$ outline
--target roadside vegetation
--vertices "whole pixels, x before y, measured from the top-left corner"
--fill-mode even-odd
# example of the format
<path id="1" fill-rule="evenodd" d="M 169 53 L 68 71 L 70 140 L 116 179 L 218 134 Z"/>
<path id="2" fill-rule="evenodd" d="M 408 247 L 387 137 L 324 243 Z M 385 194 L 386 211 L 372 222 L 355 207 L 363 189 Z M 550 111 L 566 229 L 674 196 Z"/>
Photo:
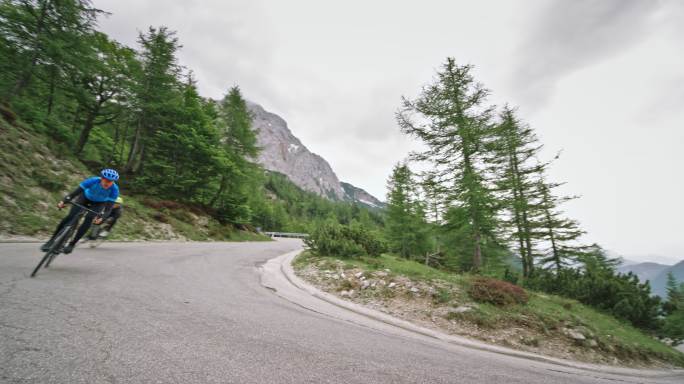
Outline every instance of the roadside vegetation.
<path id="1" fill-rule="evenodd" d="M 499 323 L 499 319 L 521 315 L 517 308 L 536 311 L 530 315 L 539 319 L 542 330 L 548 330 L 548 322 L 559 321 L 553 313 L 602 313 L 582 320 L 579 325 L 600 333 L 595 341 L 601 351 L 617 350 L 640 354 L 651 352 L 661 359 L 666 354 L 680 364 L 681 355 L 655 339 L 676 345 L 682 341 L 684 289 L 677 281 L 670 282 L 667 299 L 653 296 L 648 282 L 640 282 L 634 274 L 617 274 L 616 267 L 620 261 L 609 257 L 600 245 L 584 243 L 581 224 L 563 213 L 563 204 L 578 197 L 559 194 L 560 183 L 549 179 L 548 172 L 555 159 L 544 159 L 543 147 L 532 128 L 518 117 L 516 109 L 510 106 L 497 107 L 488 103 L 489 90 L 473 78 L 472 66 L 459 64 L 449 57 L 415 99 L 404 98 L 396 116 L 400 130 L 422 142 L 423 148 L 395 166 L 388 180 L 387 204 L 383 232 L 363 231 L 331 222 L 313 232 L 307 242 L 311 254 L 321 257 L 339 257 L 370 266 L 387 263 L 390 258 L 425 266 L 430 272 L 423 270 L 416 275 L 441 273 L 443 282 L 460 282 L 461 293 L 482 301 L 477 308 L 453 316 L 469 318 L 482 325 Z M 618 343 L 607 349 L 601 347 L 612 326 L 630 329 Z M 371 252 L 362 246 L 368 233 L 385 246 Z M 559 312 L 555 311 L 562 301 L 569 307 Z M 513 306 L 503 305 L 501 310 L 494 310 L 497 304 L 519 303 Z M 409 269 L 404 274 L 408 279 L 417 273 Z M 429 171 L 414 172 L 412 167 Z M 386 249 L 392 256 L 381 256 Z"/>
<path id="2" fill-rule="evenodd" d="M 429 328 L 437 329 L 452 334 L 476 338 L 491 343 L 556 357 L 595 363 L 637 366 L 684 366 L 684 354 L 626 322 L 572 299 L 530 290 L 499 280 L 471 273 L 455 274 L 431 267 L 415 261 L 388 254 L 350 258 L 346 257 L 318 256 L 307 250 L 292 263 L 299 276 L 328 292 Z M 511 286 L 516 287 L 513 294 L 509 293 Z M 488 280 L 482 287 L 482 279 Z"/>

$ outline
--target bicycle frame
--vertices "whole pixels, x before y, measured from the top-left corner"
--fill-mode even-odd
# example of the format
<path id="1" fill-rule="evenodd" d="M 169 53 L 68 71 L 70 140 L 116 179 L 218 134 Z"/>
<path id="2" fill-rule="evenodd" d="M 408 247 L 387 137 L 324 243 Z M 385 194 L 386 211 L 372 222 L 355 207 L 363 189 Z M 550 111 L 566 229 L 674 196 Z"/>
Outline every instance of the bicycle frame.
<path id="1" fill-rule="evenodd" d="M 75 202 L 67 202 L 67 204 L 71 204 L 80 208 L 81 208 L 80 212 L 69 222 L 65 224 L 61 231 L 55 236 L 54 242 L 39 263 L 32 272 L 31 277 L 34 277 L 40 267 L 44 265 L 44 268 L 48 268 L 51 263 L 61 251 L 64 244 L 72 237 L 74 232 L 78 226 L 81 219 L 87 211 L 99 216 L 102 214 L 89 208 Z"/>

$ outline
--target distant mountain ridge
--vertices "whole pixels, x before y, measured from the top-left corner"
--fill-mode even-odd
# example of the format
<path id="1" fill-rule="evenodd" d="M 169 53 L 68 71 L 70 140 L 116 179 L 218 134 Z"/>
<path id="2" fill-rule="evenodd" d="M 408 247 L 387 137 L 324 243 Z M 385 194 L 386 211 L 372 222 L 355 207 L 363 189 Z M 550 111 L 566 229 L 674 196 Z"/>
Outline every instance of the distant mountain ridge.
<path id="1" fill-rule="evenodd" d="M 276 114 L 265 110 L 262 106 L 247 100 L 247 106 L 253 116 L 253 127 L 257 132 L 257 141 L 261 151 L 257 160 L 265 169 L 278 172 L 284 174 L 296 185 L 303 189 L 336 201 L 351 201 L 371 207 L 379 208 L 383 206 L 382 202 L 362 189 L 340 181 L 330 165 L 324 158 L 312 152 L 291 132 L 286 121 Z"/>
<path id="2" fill-rule="evenodd" d="M 371 208 L 384 208 L 386 204 L 376 198 L 372 195 L 366 191 L 351 184 L 345 182 L 341 182 L 341 185 L 345 193 L 345 200 L 356 202 L 364 205 Z"/>
<path id="3" fill-rule="evenodd" d="M 672 273 L 679 283 L 684 282 L 684 259 L 678 263 L 672 266 L 668 265 L 650 262 L 646 262 L 633 264 L 625 264 L 621 265 L 617 268 L 618 272 L 624 273 L 633 272 L 642 282 L 649 281 L 650 283 L 652 293 L 664 298 L 667 294 L 666 289 L 668 273 Z"/>
<path id="4" fill-rule="evenodd" d="M 671 266 L 668 265 L 651 262 L 644 262 L 642 263 L 624 264 L 617 267 L 618 272 L 625 273 L 631 272 L 635 274 L 642 281 L 650 280 L 650 281 L 664 270 L 665 270 Z"/>

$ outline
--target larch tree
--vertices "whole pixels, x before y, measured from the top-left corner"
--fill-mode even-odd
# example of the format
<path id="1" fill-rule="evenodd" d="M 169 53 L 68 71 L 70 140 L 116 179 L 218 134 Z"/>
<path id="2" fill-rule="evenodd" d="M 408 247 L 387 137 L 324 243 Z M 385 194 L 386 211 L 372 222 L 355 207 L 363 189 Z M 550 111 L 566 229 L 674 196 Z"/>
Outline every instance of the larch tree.
<path id="1" fill-rule="evenodd" d="M 165 27 L 156 28 L 150 27 L 146 34 L 140 34 L 138 41 L 142 48 L 139 54 L 142 67 L 140 77 L 136 82 L 134 106 L 135 112 L 133 119 L 134 130 L 127 161 L 123 170 L 127 173 L 140 173 L 144 163 L 145 155 L 145 147 L 157 131 L 166 129 L 174 124 L 175 110 L 179 102 L 181 95 L 179 83 L 180 68 L 177 62 L 176 54 L 180 46 L 174 32 Z"/>
<path id="2" fill-rule="evenodd" d="M 92 32 L 98 15 L 103 12 L 94 8 L 88 0 L 8 0 L 0 2 L 0 43 L 3 53 L 10 57 L 10 61 L 2 63 L 3 79 L 2 99 L 10 102 L 28 87 L 39 69 L 45 70 L 47 81 L 55 85 L 57 76 L 70 70 L 69 66 L 78 65 L 79 53 L 83 47 L 82 39 Z"/>
<path id="3" fill-rule="evenodd" d="M 426 251 L 428 246 L 427 225 L 425 221 L 425 214 L 422 202 L 418 199 L 415 180 L 412 172 L 406 163 L 398 163 L 394 168 L 388 182 L 388 189 L 385 225 L 386 231 L 386 236 L 390 250 L 405 258 L 414 258 L 420 256 Z"/>
<path id="4" fill-rule="evenodd" d="M 540 207 L 543 215 L 539 224 L 537 235 L 546 241 L 547 246 L 543 253 L 541 264 L 559 271 L 563 268 L 575 262 L 587 253 L 597 253 L 595 249 L 581 244 L 580 239 L 586 232 L 582 229 L 577 221 L 567 218 L 559 208 L 565 202 L 578 198 L 574 196 L 556 196 L 552 193 L 554 189 L 562 185 L 558 183 L 548 183 L 542 173 L 537 181 L 537 185 L 540 192 Z"/>
<path id="5" fill-rule="evenodd" d="M 524 277 L 528 277 L 533 273 L 537 254 L 535 248 L 541 237 L 538 232 L 539 223 L 544 213 L 541 202 L 542 198 L 536 178 L 543 172 L 547 165 L 537 159 L 542 146 L 539 142 L 533 130 L 527 125 L 521 122 L 515 115 L 515 110 L 506 105 L 500 115 L 500 122 L 495 129 L 496 140 L 491 143 L 493 150 L 493 155 L 490 162 L 496 175 L 496 182 L 497 188 L 503 210 L 501 221 L 505 238 L 517 248 L 522 264 Z"/>
<path id="6" fill-rule="evenodd" d="M 94 127 L 110 122 L 119 116 L 124 108 L 129 106 L 133 84 L 132 73 L 136 73 L 138 64 L 134 51 L 111 40 L 104 33 L 96 32 L 90 37 L 92 48 L 89 57 L 83 58 L 84 66 L 83 70 L 76 74 L 73 81 L 74 85 L 70 92 L 78 102 L 79 109 L 83 115 L 83 125 L 75 149 L 75 154 L 80 154 L 83 150 Z"/>
<path id="7" fill-rule="evenodd" d="M 446 203 L 461 208 L 467 215 L 468 238 L 472 245 L 472 269 L 479 270 L 483 263 L 482 245 L 486 238 L 494 236 L 496 219 L 496 204 L 491 184 L 488 179 L 486 161 L 489 150 L 485 143 L 491 140 L 492 130 L 491 116 L 493 108 L 485 104 L 489 92 L 471 76 L 472 66 L 458 66 L 453 58 L 449 58 L 438 72 L 435 80 L 423 88 L 422 92 L 416 100 L 404 98 L 402 107 L 397 114 L 397 120 L 403 132 L 419 138 L 427 146 L 426 150 L 413 154 L 413 160 L 430 162 L 437 176 L 449 186 L 445 194 Z"/>

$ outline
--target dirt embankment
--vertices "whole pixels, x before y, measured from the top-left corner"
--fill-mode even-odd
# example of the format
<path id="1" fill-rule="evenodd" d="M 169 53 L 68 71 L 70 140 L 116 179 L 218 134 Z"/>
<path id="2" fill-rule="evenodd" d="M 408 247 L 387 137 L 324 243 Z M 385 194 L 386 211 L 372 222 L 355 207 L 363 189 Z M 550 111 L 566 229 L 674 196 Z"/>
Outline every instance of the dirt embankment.
<path id="1" fill-rule="evenodd" d="M 634 346 L 629 346 L 612 334 L 600 334 L 590 321 L 572 313 L 572 304 L 564 302 L 556 307 L 564 307 L 567 313 L 544 317 L 543 312 L 555 307 L 549 303 L 549 309 L 538 303 L 554 299 L 543 295 L 535 294 L 533 308 L 521 307 L 509 312 L 471 301 L 464 285 L 435 279 L 412 279 L 388 269 L 370 269 L 329 258 L 321 258 L 306 254 L 294 264 L 297 275 L 322 290 L 342 298 L 394 316 L 413 323 L 449 334 L 464 336 L 503 346 L 554 357 L 591 363 L 637 367 L 673 367 L 668 358 Z"/>

